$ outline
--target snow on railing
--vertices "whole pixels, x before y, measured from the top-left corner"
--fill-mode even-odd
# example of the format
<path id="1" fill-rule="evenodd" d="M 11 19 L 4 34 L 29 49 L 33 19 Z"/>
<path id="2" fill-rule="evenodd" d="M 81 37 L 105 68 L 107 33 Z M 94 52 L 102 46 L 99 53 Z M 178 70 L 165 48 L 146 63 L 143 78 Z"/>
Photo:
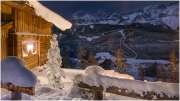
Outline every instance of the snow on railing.
<path id="1" fill-rule="evenodd" d="M 80 87 L 85 88 L 90 88 L 90 89 L 94 87 L 100 89 L 101 89 L 106 92 L 122 95 L 133 97 L 137 97 L 145 99 L 154 99 L 153 95 L 154 96 L 156 96 L 156 99 L 169 99 L 174 100 L 179 99 L 179 84 L 177 83 L 158 82 L 147 82 L 125 78 L 117 77 L 113 77 L 114 73 L 111 73 L 112 76 L 107 76 L 111 74 L 106 75 L 103 72 L 105 71 L 99 66 L 90 66 L 85 70 L 85 74 L 80 74 L 76 75 L 74 79 L 76 84 Z M 103 73 L 104 75 L 102 75 Z"/>

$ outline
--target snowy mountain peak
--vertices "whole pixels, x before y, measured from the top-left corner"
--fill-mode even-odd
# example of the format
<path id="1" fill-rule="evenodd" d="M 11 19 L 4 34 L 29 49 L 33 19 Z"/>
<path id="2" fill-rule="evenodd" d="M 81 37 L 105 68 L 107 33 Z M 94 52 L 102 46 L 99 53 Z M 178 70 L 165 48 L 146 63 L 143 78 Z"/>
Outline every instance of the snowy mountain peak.
<path id="1" fill-rule="evenodd" d="M 84 16 L 80 17 L 74 16 L 71 18 L 71 22 L 82 25 L 98 24 L 102 24 L 121 25 L 130 25 L 135 23 L 142 24 L 146 26 L 156 27 L 160 27 L 161 29 L 165 29 L 178 30 L 179 24 L 179 2 L 175 2 L 168 5 L 160 4 L 161 5 L 149 6 L 139 10 L 127 12 L 122 13 L 116 12 L 109 14 L 105 14 L 104 12 L 100 11 L 93 15 L 85 14 Z"/>

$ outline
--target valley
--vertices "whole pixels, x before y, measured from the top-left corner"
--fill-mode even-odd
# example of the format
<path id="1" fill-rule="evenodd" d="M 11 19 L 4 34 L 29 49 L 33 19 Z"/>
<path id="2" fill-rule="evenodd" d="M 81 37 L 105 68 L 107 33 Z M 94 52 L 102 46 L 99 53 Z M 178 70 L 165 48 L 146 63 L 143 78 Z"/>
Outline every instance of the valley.
<path id="1" fill-rule="evenodd" d="M 109 29 L 110 30 L 106 29 L 103 33 L 103 29 L 98 28 L 102 25 L 94 25 L 94 28 L 92 29 L 88 26 L 80 26 L 77 28 L 73 28 L 77 30 L 75 31 L 70 32 L 66 32 L 61 36 L 63 37 L 58 37 L 59 42 L 60 46 L 63 50 L 63 47 L 69 47 L 70 57 L 77 57 L 72 53 L 76 53 L 78 52 L 78 48 L 81 44 L 83 46 L 85 50 L 91 50 L 95 53 L 100 52 L 108 52 L 113 55 L 114 55 L 114 51 L 117 50 L 118 47 L 122 49 L 123 50 L 126 57 L 134 57 L 134 52 L 131 51 L 134 50 L 138 56 L 135 58 L 140 59 L 168 59 L 169 55 L 172 49 L 176 50 L 178 57 L 179 43 L 179 37 L 177 32 L 159 32 L 149 31 L 145 29 L 135 28 L 131 27 L 127 28 L 123 28 L 122 26 L 116 26 L 116 28 L 113 26 L 107 25 Z M 123 37 L 120 31 L 124 29 L 124 34 L 126 38 Z M 84 32 L 81 31 L 84 29 Z M 100 30 L 97 32 L 95 31 Z M 130 49 L 126 48 L 129 47 Z M 104 28 L 106 27 L 101 27 Z"/>

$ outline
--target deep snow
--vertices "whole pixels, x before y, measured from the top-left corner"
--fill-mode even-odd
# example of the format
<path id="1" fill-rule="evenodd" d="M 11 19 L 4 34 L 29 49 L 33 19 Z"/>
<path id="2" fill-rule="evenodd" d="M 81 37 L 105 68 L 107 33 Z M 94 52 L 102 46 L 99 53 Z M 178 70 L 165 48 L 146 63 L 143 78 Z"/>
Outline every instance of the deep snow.
<path id="1" fill-rule="evenodd" d="M 36 83 L 37 79 L 35 75 L 28 69 L 25 66 L 25 62 L 21 59 L 17 57 L 13 56 L 10 56 L 2 60 L 1 61 L 1 82 L 4 83 L 11 83 L 17 86 L 26 87 L 34 87 Z"/>
<path id="2" fill-rule="evenodd" d="M 164 92 L 166 94 L 170 97 L 170 96 L 177 95 L 179 94 L 178 90 L 179 85 L 177 84 L 162 82 L 145 82 L 136 80 L 135 81 L 133 77 L 127 75 L 117 74 L 114 71 L 110 70 L 105 70 L 98 66 L 90 66 L 85 70 L 65 69 L 63 69 L 65 72 L 67 78 L 66 79 L 62 79 L 63 84 L 65 85 L 63 90 L 53 88 L 49 86 L 48 85 L 48 80 L 46 76 L 46 72 L 45 68 L 41 73 L 37 68 L 32 71 L 37 75 L 37 81 L 38 81 L 35 87 L 35 95 L 33 96 L 23 94 L 22 97 L 23 100 L 83 100 L 77 90 L 78 89 L 77 87 L 73 85 L 73 83 L 77 84 L 80 80 L 90 85 L 94 85 L 96 86 L 103 85 L 104 88 L 108 88 L 110 86 L 115 86 L 123 88 L 128 88 L 129 91 L 133 90 L 137 93 L 141 94 L 143 97 L 142 91 L 154 91 L 158 93 Z M 106 93 L 104 93 L 104 100 L 138 100 L 140 99 L 133 98 L 117 95 Z M 1 87 L 1 92 L 2 100 L 9 99 L 10 97 L 10 92 L 2 88 Z"/>
<path id="3" fill-rule="evenodd" d="M 38 71 L 41 69 L 35 68 L 33 71 L 37 77 L 37 83 L 35 87 L 35 94 L 36 95 L 32 96 L 26 94 L 22 94 L 22 100 L 83 100 L 77 90 L 77 87 L 73 86 L 74 79 L 73 79 L 75 75 L 80 74 L 85 74 L 85 72 L 84 70 L 68 69 L 62 69 L 64 70 L 66 75 L 66 79 L 62 79 L 62 84 L 63 82 L 64 86 L 63 90 L 53 88 L 49 86 L 48 85 L 48 80 L 46 76 L 46 69 L 40 68 L 44 70 L 41 72 Z M 104 93 L 104 100 L 117 100 L 124 99 L 133 100 L 136 98 L 133 98 L 117 95 L 106 93 Z M 133 79 L 133 77 L 126 75 L 117 74 L 115 73 L 117 75 L 114 75 L 114 71 L 110 70 L 104 70 L 106 71 L 102 72 L 101 71 L 102 75 L 106 75 L 110 77 L 126 78 L 124 77 L 126 77 L 130 79 Z M 1 100 L 6 100 L 10 99 L 10 91 L 8 91 L 5 89 L 1 88 Z M 137 98 L 136 100 L 138 100 Z"/>
<path id="4" fill-rule="evenodd" d="M 170 63 L 166 60 L 148 60 L 140 59 L 130 58 L 126 58 L 128 64 L 129 63 L 132 61 L 134 62 L 132 63 L 154 63 L 155 62 L 163 64 L 167 64 Z M 104 62 L 105 59 L 112 59 L 110 60 L 115 61 L 115 57 L 113 56 L 108 52 L 98 52 L 97 54 L 96 52 L 95 58 L 99 58 L 100 56 L 100 60 L 98 60 L 98 62 L 99 64 L 103 62 Z"/>
<path id="5" fill-rule="evenodd" d="M 129 90 L 127 91 L 133 91 L 137 93 L 142 95 L 143 97 L 143 92 L 152 91 L 158 93 L 156 94 L 161 94 L 161 92 L 162 92 L 169 96 L 169 97 L 174 96 L 178 96 L 179 94 L 179 84 L 177 83 L 158 82 L 146 82 L 138 80 L 129 79 L 129 78 L 124 79 L 124 78 L 111 77 L 107 75 L 102 75 L 102 74 L 104 71 L 105 70 L 101 68 L 103 67 L 97 66 L 88 66 L 90 67 L 86 68 L 84 76 L 83 74 L 76 75 L 75 78 L 75 82 L 76 84 L 80 82 L 82 82 L 88 84 L 92 86 L 98 86 L 96 87 L 103 86 L 104 90 L 105 90 L 109 87 L 111 87 L 126 88 Z M 114 73 L 110 74 L 113 75 L 113 74 Z"/>

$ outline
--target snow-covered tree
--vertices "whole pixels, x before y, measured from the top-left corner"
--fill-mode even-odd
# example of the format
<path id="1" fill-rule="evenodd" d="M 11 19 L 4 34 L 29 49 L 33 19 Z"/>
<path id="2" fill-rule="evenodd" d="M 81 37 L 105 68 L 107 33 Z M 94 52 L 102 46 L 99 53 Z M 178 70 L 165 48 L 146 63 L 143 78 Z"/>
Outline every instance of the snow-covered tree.
<path id="1" fill-rule="evenodd" d="M 47 68 L 47 77 L 49 81 L 49 85 L 54 87 L 57 88 L 61 89 L 63 88 L 63 84 L 61 82 L 61 77 L 64 77 L 65 79 L 65 74 L 63 70 L 61 68 L 62 61 L 62 57 L 60 55 L 60 49 L 58 47 L 58 42 L 56 38 L 57 38 L 57 35 L 55 34 L 53 34 L 51 41 L 50 39 L 51 47 L 48 51 L 47 58 L 50 59 L 46 62 Z"/>
<path id="2" fill-rule="evenodd" d="M 159 77 L 161 79 L 164 81 L 166 81 L 166 76 L 167 78 L 166 73 L 166 72 L 164 68 L 162 67 L 164 66 L 160 66 L 158 69 L 157 73 L 156 74 L 157 81 Z"/>

